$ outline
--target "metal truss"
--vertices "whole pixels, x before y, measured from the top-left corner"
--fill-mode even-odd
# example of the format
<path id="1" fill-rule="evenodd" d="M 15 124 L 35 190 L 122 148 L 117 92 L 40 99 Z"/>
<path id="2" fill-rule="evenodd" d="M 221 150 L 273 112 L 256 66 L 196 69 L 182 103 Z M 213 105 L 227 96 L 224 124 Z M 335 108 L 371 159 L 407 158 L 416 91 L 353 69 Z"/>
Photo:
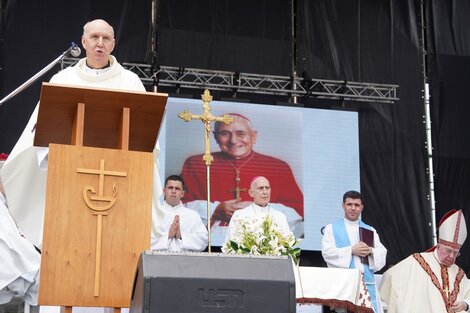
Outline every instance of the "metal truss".
<path id="1" fill-rule="evenodd" d="M 137 74 L 144 84 L 151 85 L 184 88 L 206 89 L 225 91 L 236 93 L 249 93 L 298 97 L 311 97 L 387 103 L 398 101 L 397 92 L 398 85 L 369 83 L 342 81 L 315 79 L 306 79 L 294 77 L 252 74 L 232 72 L 162 66 L 155 68 L 148 64 L 134 63 L 122 63 L 123 66 Z M 63 68 L 73 64 L 79 59 L 71 58 L 65 58 L 62 63 Z"/>

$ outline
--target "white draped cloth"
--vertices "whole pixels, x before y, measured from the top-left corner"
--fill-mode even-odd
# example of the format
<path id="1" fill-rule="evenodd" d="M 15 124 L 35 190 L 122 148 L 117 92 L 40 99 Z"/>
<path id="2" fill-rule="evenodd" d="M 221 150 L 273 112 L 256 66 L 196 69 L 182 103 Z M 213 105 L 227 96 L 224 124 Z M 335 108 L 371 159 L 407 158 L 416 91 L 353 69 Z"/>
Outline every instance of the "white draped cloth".
<path id="1" fill-rule="evenodd" d="M 172 208 L 165 200 L 162 204 L 162 208 L 164 216 L 157 228 L 157 233 L 156 240 L 153 245 L 153 250 L 162 250 L 175 252 L 186 251 L 202 251 L 207 247 L 208 241 L 208 232 L 198 213 L 185 207 L 182 203 Z M 179 216 L 179 220 L 181 235 L 181 239 L 177 238 L 168 238 L 169 230 L 172 223 L 177 215 Z"/>
<path id="2" fill-rule="evenodd" d="M 264 207 L 252 203 L 247 207 L 243 209 L 235 211 L 231 219 L 229 224 L 227 233 L 226 242 L 236 237 L 237 227 L 237 223 L 242 220 L 247 219 L 256 219 L 260 220 L 265 219 L 269 215 L 272 219 L 277 225 L 282 234 L 285 236 L 292 234 L 292 232 L 290 231 L 286 216 L 283 213 L 272 208 L 270 204 L 269 204 Z"/>
<path id="3" fill-rule="evenodd" d="M 9 206 L 10 212 L 25 237 L 36 246 L 41 247 L 43 231 L 42 227 L 44 219 L 45 191 L 47 172 L 47 162 L 48 148 L 33 146 L 38 109 L 40 104 L 38 104 L 31 116 L 29 121 L 22 134 L 0 172 Z M 67 68 L 53 76 L 50 82 L 54 83 L 79 86 L 137 91 L 145 91 L 145 88 L 137 75 L 123 68 L 114 57 L 110 55 L 110 67 L 102 70 L 93 70 L 87 67 L 85 58 L 80 60 L 75 66 Z M 152 227 L 152 241 L 156 233 L 157 222 L 162 211 L 159 211 L 162 188 L 157 160 L 159 151 L 157 145 L 153 152 L 155 157 L 154 172 Z"/>
<path id="4" fill-rule="evenodd" d="M 40 255 L 29 241 L 20 235 L 19 231 L 4 202 L 3 196 L 0 192 L 0 256 L 1 261 L 0 272 L 0 304 L 8 303 L 14 298 L 23 298 L 26 303 L 33 304 L 37 304 L 38 280 L 40 259 Z"/>
<path id="5" fill-rule="evenodd" d="M 420 264 L 416 258 L 412 255 L 392 267 L 384 273 L 380 290 L 381 296 L 383 300 L 388 306 L 388 313 L 413 313 L 417 312 L 436 313 L 443 313 L 447 312 L 443 297 L 442 284 L 441 267 L 437 258 L 436 251 L 432 252 L 418 253 L 429 266 L 428 270 L 434 274 L 438 287 L 433 283 L 431 275 Z M 448 292 L 451 299 L 453 292 L 459 290 L 455 299 L 457 301 L 465 301 L 468 305 L 470 302 L 470 280 L 464 275 L 458 285 L 454 285 L 460 268 L 454 264 L 447 268 L 449 285 Z"/>
<path id="6" fill-rule="evenodd" d="M 371 301 L 367 306 L 362 306 L 361 299 L 365 292 L 365 287 L 363 283 L 361 272 L 357 269 L 310 267 L 294 266 L 294 271 L 296 287 L 296 297 L 297 303 L 311 304 L 312 303 L 338 308 L 347 308 L 351 311 L 356 312 L 369 312 L 373 309 Z"/>
<path id="7" fill-rule="evenodd" d="M 332 224 L 328 224 L 325 228 L 322 240 L 322 255 L 328 267 L 335 268 L 349 268 L 352 258 L 354 263 L 354 268 L 358 269 L 362 272 L 364 272 L 364 265 L 358 256 L 352 255 L 352 246 L 360 241 L 359 238 L 359 221 L 351 221 L 345 218 L 344 221 L 345 226 L 351 246 L 339 248 L 336 245 Z M 376 230 L 372 228 L 374 235 L 374 246 L 372 255 L 368 256 L 369 267 L 372 272 L 378 271 L 384 267 L 386 263 L 386 258 L 387 250 L 380 241 L 379 235 L 377 234 Z M 378 307 L 379 312 L 383 312 L 383 310 L 380 299 L 378 297 L 379 293 L 377 287 L 375 287 L 376 291 Z"/>

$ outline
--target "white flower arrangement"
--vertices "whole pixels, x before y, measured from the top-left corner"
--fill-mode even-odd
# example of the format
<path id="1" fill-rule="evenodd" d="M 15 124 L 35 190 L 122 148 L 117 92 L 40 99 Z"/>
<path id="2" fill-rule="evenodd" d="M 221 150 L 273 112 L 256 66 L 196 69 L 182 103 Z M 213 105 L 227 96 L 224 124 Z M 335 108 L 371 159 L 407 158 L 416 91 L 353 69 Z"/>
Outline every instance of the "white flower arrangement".
<path id="1" fill-rule="evenodd" d="M 276 222 L 268 215 L 264 219 L 250 218 L 240 218 L 234 221 L 236 226 L 231 239 L 226 242 L 222 248 L 222 253 L 233 254 L 243 254 L 266 255 L 272 256 L 289 255 L 296 264 L 301 250 L 298 246 L 300 242 L 292 233 L 284 234 L 280 231 Z"/>

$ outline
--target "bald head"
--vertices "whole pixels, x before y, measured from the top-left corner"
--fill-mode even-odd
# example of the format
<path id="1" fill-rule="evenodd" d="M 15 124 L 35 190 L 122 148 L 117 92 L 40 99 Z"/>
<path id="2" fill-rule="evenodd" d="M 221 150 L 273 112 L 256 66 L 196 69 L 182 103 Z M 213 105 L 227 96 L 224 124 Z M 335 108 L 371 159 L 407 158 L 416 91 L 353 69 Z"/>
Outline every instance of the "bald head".
<path id="1" fill-rule="evenodd" d="M 253 197 L 253 202 L 257 205 L 261 206 L 262 207 L 266 206 L 269 203 L 270 199 L 271 191 L 270 184 L 267 178 L 263 177 L 264 176 L 260 176 L 253 179 L 249 191 L 250 196 Z"/>
<path id="2" fill-rule="evenodd" d="M 86 35 L 89 31 L 89 29 L 99 28 L 103 29 L 107 29 L 113 39 L 114 37 L 114 30 L 112 26 L 109 23 L 102 19 L 96 19 L 86 23 L 83 28 L 83 35 Z"/>

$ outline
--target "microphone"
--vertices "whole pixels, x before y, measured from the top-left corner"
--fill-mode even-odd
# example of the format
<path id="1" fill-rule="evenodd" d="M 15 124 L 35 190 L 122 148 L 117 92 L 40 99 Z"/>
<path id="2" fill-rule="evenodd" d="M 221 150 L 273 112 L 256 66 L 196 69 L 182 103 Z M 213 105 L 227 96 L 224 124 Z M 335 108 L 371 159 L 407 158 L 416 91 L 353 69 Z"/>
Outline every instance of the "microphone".
<path id="1" fill-rule="evenodd" d="M 77 46 L 79 45 L 73 45 L 70 49 L 70 54 L 74 57 L 79 57 L 81 53 L 81 49 Z"/>
<path id="2" fill-rule="evenodd" d="M 71 46 L 53 61 L 33 76 L 6 96 L 0 100 L 0 106 L 7 101 L 25 89 L 33 83 L 39 78 L 47 72 L 59 62 L 65 58 L 68 53 L 74 57 L 78 57 L 81 53 L 81 49 L 73 42 L 72 42 Z"/>

